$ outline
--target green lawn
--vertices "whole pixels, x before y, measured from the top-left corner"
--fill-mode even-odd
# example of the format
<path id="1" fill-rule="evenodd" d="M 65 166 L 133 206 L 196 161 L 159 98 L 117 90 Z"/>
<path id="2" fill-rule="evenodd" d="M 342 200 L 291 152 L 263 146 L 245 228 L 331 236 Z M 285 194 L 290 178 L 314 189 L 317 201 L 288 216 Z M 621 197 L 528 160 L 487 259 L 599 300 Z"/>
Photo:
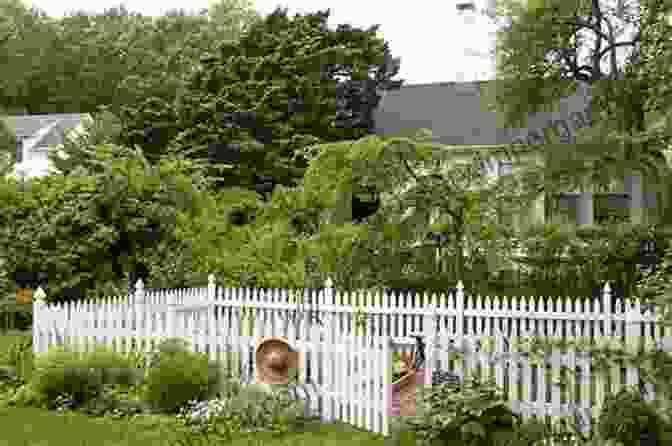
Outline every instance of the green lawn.
<path id="1" fill-rule="evenodd" d="M 360 445 L 382 445 L 385 441 L 369 433 L 360 432 L 346 425 L 324 425 L 314 426 L 306 432 L 289 434 L 283 438 L 272 438 L 266 435 L 256 434 L 252 437 L 237 439 L 230 443 L 206 441 L 198 438 L 192 439 L 191 443 L 185 441 L 185 429 L 165 420 L 161 421 L 161 417 L 151 418 L 141 422 L 135 422 L 90 418 L 76 413 L 64 414 L 37 409 L 13 409 L 0 409 L 0 446 L 147 446 L 151 445 L 202 446 L 216 444 L 285 446 L 316 445 L 333 446 L 345 444 Z"/>

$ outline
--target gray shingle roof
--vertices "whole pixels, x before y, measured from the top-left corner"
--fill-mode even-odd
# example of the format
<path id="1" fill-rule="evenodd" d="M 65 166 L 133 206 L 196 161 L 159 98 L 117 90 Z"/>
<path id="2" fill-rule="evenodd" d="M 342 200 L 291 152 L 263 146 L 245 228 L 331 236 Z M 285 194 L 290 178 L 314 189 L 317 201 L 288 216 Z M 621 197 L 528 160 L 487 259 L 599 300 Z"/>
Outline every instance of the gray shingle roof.
<path id="1" fill-rule="evenodd" d="M 508 144 L 519 138 L 525 139 L 542 131 L 558 121 L 566 122 L 572 135 L 575 131 L 572 117 L 586 110 L 587 102 L 583 89 L 574 95 L 559 101 L 559 110 L 554 112 L 541 112 L 529 116 L 527 128 L 522 129 L 504 128 L 500 125 L 501 119 L 495 111 L 489 110 L 481 91 L 487 82 L 457 82 L 403 85 L 400 89 L 385 92 L 374 114 L 376 134 L 387 136 L 394 136 L 421 128 L 429 128 L 435 137 L 436 142 L 449 145 L 487 145 Z"/>

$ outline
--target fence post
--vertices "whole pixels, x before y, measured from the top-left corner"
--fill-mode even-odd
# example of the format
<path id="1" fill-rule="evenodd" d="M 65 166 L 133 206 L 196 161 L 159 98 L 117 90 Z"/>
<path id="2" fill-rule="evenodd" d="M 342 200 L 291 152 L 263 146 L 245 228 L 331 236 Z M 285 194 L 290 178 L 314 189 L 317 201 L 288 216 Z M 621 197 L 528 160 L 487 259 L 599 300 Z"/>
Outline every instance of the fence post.
<path id="1" fill-rule="evenodd" d="M 216 282 L 214 274 L 209 274 L 208 278 L 207 297 L 207 301 L 209 305 L 209 311 L 207 312 L 208 316 L 208 321 L 215 321 L 215 315 L 216 305 L 215 307 L 216 299 Z"/>
<path id="2" fill-rule="evenodd" d="M 43 336 L 41 336 L 41 328 L 42 319 L 41 314 L 47 307 L 45 299 L 46 295 L 42 288 L 40 286 L 34 294 L 33 303 L 33 353 L 39 353 L 43 352 L 41 347 Z"/>
<path id="3" fill-rule="evenodd" d="M 135 311 L 135 330 L 140 330 L 140 325 L 141 315 L 143 315 L 144 311 L 142 311 L 143 307 L 145 304 L 145 299 L 144 284 L 141 278 L 136 283 L 136 287 L 134 295 L 133 300 Z"/>
<path id="4" fill-rule="evenodd" d="M 334 305 L 333 297 L 334 293 L 333 286 L 333 282 L 329 276 L 324 283 L 325 288 L 322 297 L 322 305 Z M 330 338 L 327 339 L 336 339 L 336 335 L 334 323 L 334 315 L 333 311 L 323 318 L 327 320 L 322 322 L 324 323 L 322 332 L 325 333 L 325 331 Z M 322 318 L 323 314 L 320 314 L 321 319 Z"/>
<path id="5" fill-rule="evenodd" d="M 431 386 L 432 382 L 432 373 L 434 365 L 435 349 L 437 342 L 437 323 L 438 315 L 435 302 L 432 299 L 426 306 L 426 311 L 423 323 L 424 327 L 425 349 L 425 360 L 423 381 L 425 388 Z M 416 405 L 416 407 L 420 407 L 420 405 Z"/>
<path id="6" fill-rule="evenodd" d="M 215 300 L 216 296 L 216 282 L 214 274 L 210 274 L 208 277 L 208 292 L 207 294 L 208 302 L 212 302 Z"/>
<path id="7" fill-rule="evenodd" d="M 603 314 L 605 314 L 605 321 L 604 336 L 610 337 L 612 333 L 612 329 L 613 315 L 611 297 L 611 289 L 608 280 L 605 284 L 603 291 Z"/>
<path id="8" fill-rule="evenodd" d="M 640 336 L 639 324 L 641 320 L 639 316 L 640 312 L 639 298 L 634 305 L 631 299 L 626 301 L 624 298 L 625 312 L 625 338 L 626 348 L 629 353 L 635 354 Z M 638 370 L 631 365 L 629 365 L 626 370 L 626 386 L 637 386 L 639 382 Z"/>
<path id="9" fill-rule="evenodd" d="M 334 304 L 333 299 L 333 282 L 329 276 L 325 281 L 324 285 L 325 289 L 324 290 L 323 298 L 321 304 L 325 305 L 332 305 Z"/>
<path id="10" fill-rule="evenodd" d="M 457 291 L 455 296 L 456 314 L 456 326 L 455 324 L 456 331 L 455 336 L 457 337 L 456 341 L 461 345 L 464 332 L 464 288 L 462 281 L 460 280 L 457 285 Z"/>
<path id="11" fill-rule="evenodd" d="M 176 332 L 176 319 L 177 299 L 177 295 L 174 293 L 169 293 L 166 297 L 167 301 L 166 326 L 166 338 L 170 338 L 175 336 Z"/>

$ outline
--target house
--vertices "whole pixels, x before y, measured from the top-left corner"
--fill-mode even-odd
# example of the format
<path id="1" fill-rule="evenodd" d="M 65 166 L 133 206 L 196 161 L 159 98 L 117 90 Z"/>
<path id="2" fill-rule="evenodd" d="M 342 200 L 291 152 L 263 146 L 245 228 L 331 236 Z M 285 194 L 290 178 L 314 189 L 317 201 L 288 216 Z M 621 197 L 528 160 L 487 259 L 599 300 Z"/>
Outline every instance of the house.
<path id="1" fill-rule="evenodd" d="M 91 116 L 87 114 L 44 114 L 42 115 L 29 115 L 9 116 L 2 118 L 11 130 L 16 134 L 17 142 L 16 163 L 11 175 L 18 178 L 28 178 L 45 175 L 51 172 L 51 168 L 48 158 L 48 151 L 55 149 L 64 142 L 67 135 L 78 132 L 82 132 L 86 122 L 91 120 Z"/>
<path id="2" fill-rule="evenodd" d="M 590 86 L 580 85 L 575 94 L 559 101 L 555 111 L 538 113 L 528 116 L 527 128 L 513 129 L 504 128 L 496 112 L 488 110 L 484 94 L 486 82 L 441 83 L 406 85 L 397 90 L 385 92 L 374 114 L 376 134 L 387 136 L 396 136 L 422 128 L 431 130 L 436 142 L 450 147 L 451 154 L 462 153 L 465 160 L 473 155 L 473 146 L 490 149 L 493 157 L 482 165 L 484 174 L 494 177 L 511 173 L 515 168 L 515 162 L 507 160 L 501 145 L 516 144 L 532 145 L 547 142 L 551 134 L 558 135 L 562 143 L 575 143 L 577 130 L 590 125 Z M 606 192 L 589 185 L 584 191 L 568 191 L 551 196 L 540 195 L 527 215 L 519 215 L 513 225 L 520 227 L 533 223 L 555 221 L 581 225 L 597 224 L 609 215 L 637 221 L 650 221 L 656 218 L 656 202 L 659 197 L 656 185 L 644 184 L 636 177 L 626 184 L 620 179 L 615 179 Z M 544 162 L 543 156 L 532 148 L 528 158 Z"/>

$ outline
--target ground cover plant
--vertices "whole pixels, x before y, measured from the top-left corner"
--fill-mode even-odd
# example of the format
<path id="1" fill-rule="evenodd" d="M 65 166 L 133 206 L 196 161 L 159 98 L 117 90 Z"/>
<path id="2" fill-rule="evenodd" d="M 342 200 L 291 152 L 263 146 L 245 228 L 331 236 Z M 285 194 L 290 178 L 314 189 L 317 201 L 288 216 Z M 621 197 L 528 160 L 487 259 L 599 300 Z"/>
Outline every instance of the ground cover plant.
<path id="1" fill-rule="evenodd" d="M 50 349 L 50 354 L 35 360 L 33 380 L 3 380 L 0 395 L 0 430 L 12 432 L 11 444 L 87 445 L 92 443 L 129 446 L 139 444 L 209 445 L 216 444 L 267 444 L 275 446 L 294 444 L 370 444 L 494 445 L 542 445 L 544 440 L 552 440 L 554 445 L 610 446 L 627 445 L 623 440 L 639 434 L 646 422 L 623 427 L 623 420 L 631 416 L 629 409 L 650 415 L 660 409 L 635 398 L 631 404 L 612 404 L 628 398 L 623 395 L 608 399 L 607 407 L 595 430 L 606 437 L 582 438 L 572 431 L 571 423 L 563 426 L 539 420 L 523 421 L 509 410 L 504 399 L 492 383 L 468 379 L 465 385 L 440 384 L 421 394 L 424 402 L 418 416 L 401 421 L 394 420 L 392 435 L 387 438 L 340 423 L 324 423 L 304 415 L 302 406 L 289 400 L 284 392 L 264 392 L 258 387 L 243 387 L 240 382 L 212 374 L 204 355 L 188 352 L 186 343 L 171 339 L 159 344 L 148 358 L 139 354 L 125 357 L 100 347 L 85 355 L 74 354 L 63 347 Z M 183 362 L 201 364 L 195 380 L 183 373 L 168 374 L 167 381 L 155 380 L 154 389 L 167 387 L 203 388 L 219 379 L 216 398 L 200 400 L 193 398 L 181 405 L 175 402 L 189 397 L 166 400 L 161 391 L 151 390 L 144 379 L 163 366 L 175 367 L 178 358 Z M 24 335 L 9 342 L 2 336 L 0 359 L 11 358 L 15 342 L 24 343 L 31 337 Z M 72 434 L 64 435 L 63 422 L 79 435 L 73 444 Z M 664 434 L 666 422 L 661 416 L 657 423 Z M 68 389 L 79 391 L 80 402 Z M 194 392 L 194 396 L 207 397 L 205 393 Z M 138 367 L 151 364 L 147 371 Z M 62 393 L 55 391 L 59 387 L 67 391 Z"/>
<path id="2" fill-rule="evenodd" d="M 19 430 L 13 429 L 12 444 L 35 444 L 48 439 L 50 444 L 73 444 L 71 435 L 53 435 L 48 426 L 62 430 L 63 419 L 72 424 L 84 444 L 94 443 L 101 444 L 135 445 L 143 442 L 153 444 L 199 444 L 198 440 L 217 438 L 230 444 L 283 444 L 288 434 L 292 436 L 291 444 L 297 444 L 299 437 L 311 444 L 331 444 L 334 435 L 343 443 L 346 430 L 350 438 L 375 439 L 377 435 L 358 432 L 340 423 L 329 425 L 316 424 L 314 419 L 304 416 L 305 410 L 301 402 L 290 401 L 287 394 L 264 392 L 254 386 L 245 389 L 235 380 L 226 381 L 221 369 L 214 370 L 214 364 L 205 360 L 205 355 L 189 352 L 185 343 L 170 339 L 158 345 L 145 359 L 140 355 L 120 355 L 100 346 L 90 353 L 80 354 L 61 346 L 51 348 L 48 354 L 34 360 L 36 373 L 31 381 L 4 379 L 0 390 L 0 428 L 5 431 L 24 416 L 36 421 Z M 3 352 L 0 356 L 5 361 L 16 341 L 25 342 L 29 335 L 9 340 L 3 338 Z M 149 365 L 146 371 L 137 366 Z M 47 417 L 49 423 L 40 422 Z"/>

